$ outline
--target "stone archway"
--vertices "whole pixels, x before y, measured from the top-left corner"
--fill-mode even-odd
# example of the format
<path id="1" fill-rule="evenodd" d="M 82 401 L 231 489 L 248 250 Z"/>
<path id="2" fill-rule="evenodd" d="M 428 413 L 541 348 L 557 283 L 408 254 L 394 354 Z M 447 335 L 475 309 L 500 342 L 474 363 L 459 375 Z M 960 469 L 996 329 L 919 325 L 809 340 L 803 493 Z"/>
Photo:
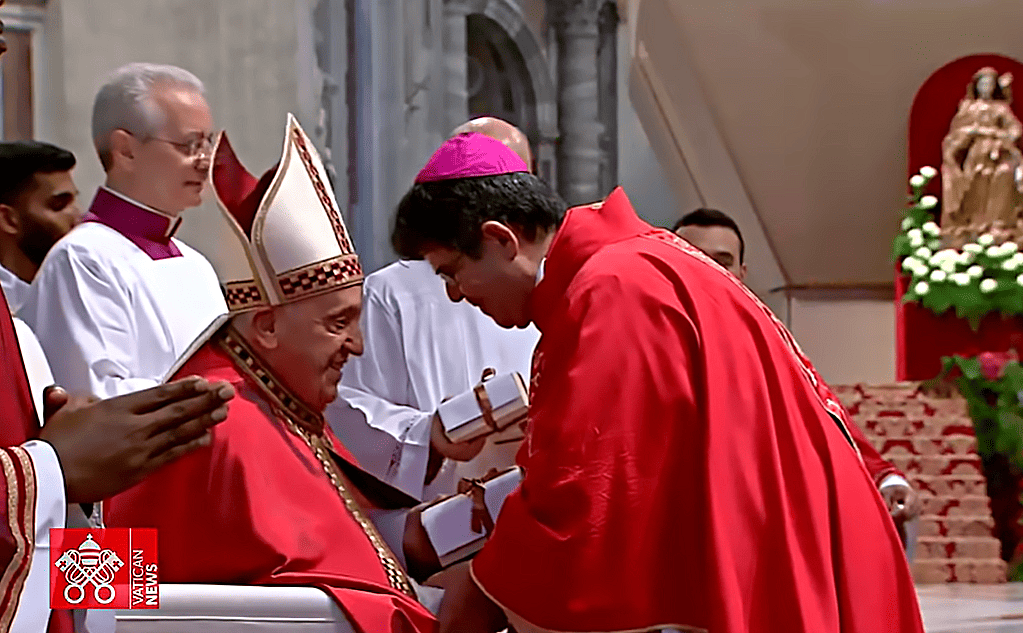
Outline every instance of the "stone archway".
<path id="1" fill-rule="evenodd" d="M 445 3 L 449 29 L 465 27 L 465 41 L 457 37 L 451 39 L 451 45 L 458 46 L 465 63 L 465 83 L 460 86 L 449 84 L 449 98 L 464 99 L 468 116 L 492 115 L 507 119 L 526 133 L 534 150 L 537 174 L 556 187 L 555 145 L 558 137 L 557 98 L 547 60 L 536 36 L 526 24 L 516 3 L 509 0 L 449 0 Z M 461 78 L 456 76 L 451 81 L 461 83 Z M 456 90 L 462 94 L 451 94 L 451 89 Z M 472 88 L 478 88 L 475 94 L 471 94 Z"/>

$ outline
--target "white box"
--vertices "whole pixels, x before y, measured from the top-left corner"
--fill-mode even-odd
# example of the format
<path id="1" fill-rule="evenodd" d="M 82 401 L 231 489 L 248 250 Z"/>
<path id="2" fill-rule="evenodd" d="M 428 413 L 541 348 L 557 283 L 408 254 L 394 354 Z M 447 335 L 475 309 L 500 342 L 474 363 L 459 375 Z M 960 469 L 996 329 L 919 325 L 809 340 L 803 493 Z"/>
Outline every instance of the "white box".
<path id="1" fill-rule="evenodd" d="M 443 567 L 447 567 L 454 563 L 469 557 L 481 549 L 488 538 L 488 534 L 473 531 L 472 526 L 473 501 L 469 492 L 454 496 L 424 510 L 421 516 L 423 526 Z M 488 512 L 495 523 L 507 496 L 517 488 L 522 478 L 522 470 L 517 467 L 513 467 L 494 478 L 484 483 L 484 501 Z"/>
<path id="2" fill-rule="evenodd" d="M 503 430 L 514 424 L 525 420 L 528 414 L 529 398 L 526 385 L 520 374 L 515 372 L 497 375 L 469 390 L 441 404 L 437 412 L 449 440 L 455 444 L 471 440 Z M 487 419 L 488 412 L 491 419 Z"/>

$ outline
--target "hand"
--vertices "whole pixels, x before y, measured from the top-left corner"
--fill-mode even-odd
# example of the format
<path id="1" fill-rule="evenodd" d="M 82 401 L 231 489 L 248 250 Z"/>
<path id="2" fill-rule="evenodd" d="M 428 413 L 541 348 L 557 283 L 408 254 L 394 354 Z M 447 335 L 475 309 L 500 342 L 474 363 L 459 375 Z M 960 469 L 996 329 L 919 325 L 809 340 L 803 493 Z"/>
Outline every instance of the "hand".
<path id="1" fill-rule="evenodd" d="M 417 506 L 408 513 L 406 520 L 403 541 L 403 548 L 409 575 L 414 579 L 421 582 L 441 570 L 441 563 L 437 554 L 422 523 L 422 514 L 425 509 L 443 500 L 442 498 L 429 503 Z"/>
<path id="2" fill-rule="evenodd" d="M 476 457 L 484 448 L 486 441 L 486 436 L 459 443 L 452 443 L 447 437 L 444 431 L 443 426 L 438 415 L 434 414 L 432 421 L 431 434 L 431 444 L 435 450 L 445 457 L 457 461 L 468 461 Z"/>
<path id="3" fill-rule="evenodd" d="M 920 511 L 920 506 L 918 496 L 910 486 L 898 484 L 896 485 L 886 486 L 880 490 L 882 496 L 896 525 L 898 526 L 916 517 Z"/>
<path id="4" fill-rule="evenodd" d="M 454 566 L 450 570 L 450 577 L 446 579 L 444 596 L 438 613 L 439 633 L 493 633 L 501 630 L 508 626 L 507 619 L 503 611 L 483 593 L 471 576 L 469 571 L 471 563 L 467 561 Z"/>
<path id="5" fill-rule="evenodd" d="M 210 442 L 208 429 L 227 418 L 227 401 L 234 397 L 234 388 L 226 382 L 210 383 L 200 378 L 189 378 L 130 394 L 101 401 L 94 398 L 71 397 L 60 387 L 48 389 L 44 396 L 44 414 L 46 422 L 39 436 L 54 446 L 64 473 L 68 503 L 88 503 L 102 500 L 133 486 L 150 473 L 177 458 Z"/>

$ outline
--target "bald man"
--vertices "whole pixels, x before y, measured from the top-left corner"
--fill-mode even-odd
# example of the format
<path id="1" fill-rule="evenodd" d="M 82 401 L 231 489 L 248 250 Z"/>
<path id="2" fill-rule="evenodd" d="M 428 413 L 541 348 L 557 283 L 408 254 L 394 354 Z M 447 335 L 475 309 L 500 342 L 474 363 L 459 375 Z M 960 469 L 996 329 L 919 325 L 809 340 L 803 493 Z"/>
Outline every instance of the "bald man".
<path id="1" fill-rule="evenodd" d="M 473 119 L 457 127 L 452 133 L 452 137 L 460 134 L 474 132 L 483 134 L 499 141 L 511 149 L 519 155 L 527 165 L 533 166 L 532 153 L 527 139 L 524 133 L 516 127 L 507 122 L 497 118 L 487 116 Z"/>
<path id="2" fill-rule="evenodd" d="M 512 466 L 520 439 L 517 427 L 499 436 L 458 445 L 447 442 L 434 415 L 442 400 L 467 391 L 480 382 L 484 368 L 493 368 L 499 373 L 518 372 L 528 380 L 532 352 L 540 335 L 536 329 L 505 330 L 468 302 L 453 303 L 446 294 L 444 282 L 426 261 L 399 261 L 365 278 L 361 323 L 365 342 L 364 356 L 350 358 L 343 374 L 338 397 L 328 408 L 325 416 L 339 438 L 367 470 L 421 500 L 430 500 L 438 495 L 455 493 L 460 478 L 483 476 L 489 469 Z M 501 141 L 531 165 L 531 152 L 524 133 L 508 123 L 490 116 L 467 122 L 452 132 L 452 136 L 467 132 L 479 132 Z"/>

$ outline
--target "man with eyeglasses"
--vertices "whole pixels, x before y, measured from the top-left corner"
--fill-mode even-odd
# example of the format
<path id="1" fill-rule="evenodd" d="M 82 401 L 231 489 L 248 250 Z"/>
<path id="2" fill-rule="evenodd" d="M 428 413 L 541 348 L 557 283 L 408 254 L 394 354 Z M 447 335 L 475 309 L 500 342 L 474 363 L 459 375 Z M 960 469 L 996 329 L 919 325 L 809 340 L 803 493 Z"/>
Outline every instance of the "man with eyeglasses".
<path id="1" fill-rule="evenodd" d="M 30 289 L 19 314 L 33 328 L 52 363 L 55 379 L 70 391 L 88 392 L 104 399 L 157 385 L 174 362 L 213 319 L 227 311 L 214 269 L 202 255 L 174 237 L 184 210 L 199 205 L 208 174 L 212 147 L 212 118 L 201 81 L 188 71 L 173 66 L 134 63 L 115 70 L 95 98 L 92 125 L 93 140 L 107 177 L 82 222 L 50 251 Z"/>

